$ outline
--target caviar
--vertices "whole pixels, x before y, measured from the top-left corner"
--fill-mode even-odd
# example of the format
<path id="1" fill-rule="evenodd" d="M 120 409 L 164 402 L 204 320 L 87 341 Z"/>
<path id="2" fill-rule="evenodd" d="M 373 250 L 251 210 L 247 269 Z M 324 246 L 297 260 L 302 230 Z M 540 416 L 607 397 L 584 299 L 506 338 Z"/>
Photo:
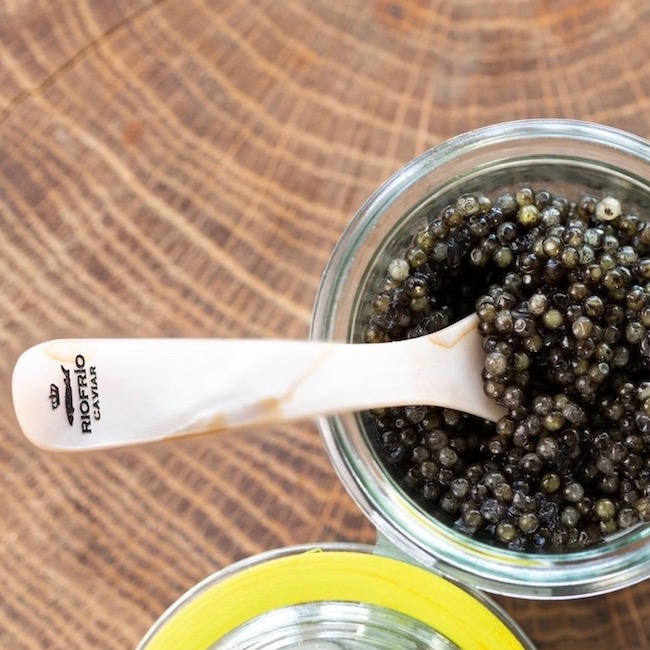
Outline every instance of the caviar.
<path id="1" fill-rule="evenodd" d="M 432 512 L 465 533 L 486 538 L 513 550 L 568 550 L 588 547 L 650 518 L 650 223 L 625 211 L 619 200 L 610 196 L 582 196 L 572 202 L 545 189 L 522 188 L 493 197 L 467 193 L 427 218 L 427 224 L 386 267 L 382 286 L 372 298 L 365 328 L 365 342 L 395 341 L 424 335 L 441 329 L 472 312 L 477 312 L 485 355 L 483 375 L 485 393 L 508 410 L 497 424 L 447 409 L 421 406 L 372 410 L 369 424 L 384 459 L 406 490 Z"/>

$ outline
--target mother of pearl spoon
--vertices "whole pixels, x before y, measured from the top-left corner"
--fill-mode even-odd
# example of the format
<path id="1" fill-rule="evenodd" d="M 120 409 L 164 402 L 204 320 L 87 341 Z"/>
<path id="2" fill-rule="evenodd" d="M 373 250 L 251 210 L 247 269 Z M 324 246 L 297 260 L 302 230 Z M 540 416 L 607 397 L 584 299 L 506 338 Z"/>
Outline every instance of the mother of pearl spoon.
<path id="1" fill-rule="evenodd" d="M 14 406 L 22 430 L 35 445 L 50 450 L 76 451 L 123 446 L 183 436 L 373 408 L 406 405 L 432 405 L 454 409 L 496 421 L 506 412 L 484 394 L 481 374 L 484 358 L 475 314 L 445 329 L 423 337 L 393 343 L 360 344 L 275 340 L 183 339 L 62 339 L 41 343 L 23 353 L 15 366 L 12 383 Z"/>

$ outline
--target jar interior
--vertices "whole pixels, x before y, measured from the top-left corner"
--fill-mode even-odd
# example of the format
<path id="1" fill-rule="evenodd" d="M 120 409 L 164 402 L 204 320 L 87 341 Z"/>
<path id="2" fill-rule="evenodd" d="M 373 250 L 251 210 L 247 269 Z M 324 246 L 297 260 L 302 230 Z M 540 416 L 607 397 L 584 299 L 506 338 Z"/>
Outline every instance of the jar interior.
<path id="1" fill-rule="evenodd" d="M 460 650 L 456 644 L 421 622 L 401 613 L 374 605 L 346 602 L 314 602 L 287 607 L 269 612 L 249 621 L 211 646 L 211 650 L 363 650 L 368 648 L 375 650 Z"/>
<path id="2" fill-rule="evenodd" d="M 517 157 L 485 164 L 442 184 L 395 222 L 375 251 L 356 292 L 348 339 L 353 342 L 362 342 L 364 326 L 368 322 L 370 297 L 378 291 L 385 278 L 385 270 L 390 259 L 401 256 L 416 233 L 426 227 L 430 215 L 435 215 L 448 204 L 454 202 L 462 194 L 480 192 L 493 196 L 525 186 L 530 186 L 535 190 L 544 189 L 575 202 L 581 195 L 589 194 L 600 197 L 609 194 L 620 199 L 628 212 L 647 213 L 650 202 L 650 185 L 639 177 L 632 176 L 626 171 L 609 166 L 603 166 L 590 160 L 571 157 L 534 157 Z M 367 433 L 372 426 L 372 418 L 368 412 L 357 413 L 357 421 L 366 438 L 375 460 L 387 472 L 395 489 L 402 492 L 429 516 L 436 516 L 443 524 L 453 527 L 455 518 L 439 510 L 433 515 L 420 497 L 406 494 L 393 465 L 382 458 L 375 438 Z M 494 541 L 478 533 L 473 539 L 488 545 L 495 545 Z M 613 534 L 612 539 L 628 536 L 631 530 Z"/>

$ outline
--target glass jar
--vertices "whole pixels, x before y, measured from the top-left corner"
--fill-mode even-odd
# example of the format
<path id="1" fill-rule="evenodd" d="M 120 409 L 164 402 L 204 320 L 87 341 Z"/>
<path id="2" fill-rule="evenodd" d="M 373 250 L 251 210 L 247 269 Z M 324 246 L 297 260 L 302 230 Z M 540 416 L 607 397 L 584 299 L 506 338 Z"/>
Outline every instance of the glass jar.
<path id="1" fill-rule="evenodd" d="M 501 650 L 534 650 L 533 645 L 507 614 L 482 594 L 452 583 L 419 566 L 376 554 L 371 546 L 326 544 L 321 546 L 291 547 L 257 555 L 234 564 L 206 579 L 184 595 L 157 620 L 136 650 L 375 650 L 487 650 L 497 647 Z"/>
<path id="2" fill-rule="evenodd" d="M 375 270 L 385 265 L 425 223 L 424 213 L 463 193 L 481 191 L 491 195 L 523 184 L 541 187 L 573 199 L 582 193 L 615 195 L 629 209 L 646 215 L 650 206 L 650 142 L 605 126 L 572 121 L 545 119 L 500 124 L 472 131 L 441 144 L 406 165 L 373 194 L 357 213 L 337 245 L 325 271 L 315 305 L 312 327 L 313 340 L 362 341 L 363 304 L 381 280 Z M 591 548 L 563 553 L 513 552 L 470 537 L 428 514 L 392 478 L 372 446 L 359 413 L 321 419 L 320 427 L 330 457 L 347 490 L 377 528 L 383 546 L 461 582 L 494 593 L 532 598 L 566 598 L 604 593 L 630 585 L 650 575 L 650 526 L 640 526 Z"/>

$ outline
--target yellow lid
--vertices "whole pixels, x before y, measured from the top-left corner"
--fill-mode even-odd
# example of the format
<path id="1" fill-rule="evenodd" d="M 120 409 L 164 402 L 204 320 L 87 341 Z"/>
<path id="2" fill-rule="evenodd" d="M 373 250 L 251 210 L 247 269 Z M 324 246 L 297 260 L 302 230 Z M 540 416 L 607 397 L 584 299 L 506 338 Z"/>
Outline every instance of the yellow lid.
<path id="1" fill-rule="evenodd" d="M 524 647 L 512 630 L 492 611 L 468 591 L 425 569 L 396 559 L 357 551 L 321 551 L 315 550 L 277 557 L 248 567 L 197 591 L 191 598 L 183 599 L 151 632 L 142 648 L 148 650 L 206 650 L 224 636 L 254 618 L 280 608 L 313 602 L 353 602 L 386 608 L 419 621 L 446 637 L 463 650 L 520 650 Z"/>

